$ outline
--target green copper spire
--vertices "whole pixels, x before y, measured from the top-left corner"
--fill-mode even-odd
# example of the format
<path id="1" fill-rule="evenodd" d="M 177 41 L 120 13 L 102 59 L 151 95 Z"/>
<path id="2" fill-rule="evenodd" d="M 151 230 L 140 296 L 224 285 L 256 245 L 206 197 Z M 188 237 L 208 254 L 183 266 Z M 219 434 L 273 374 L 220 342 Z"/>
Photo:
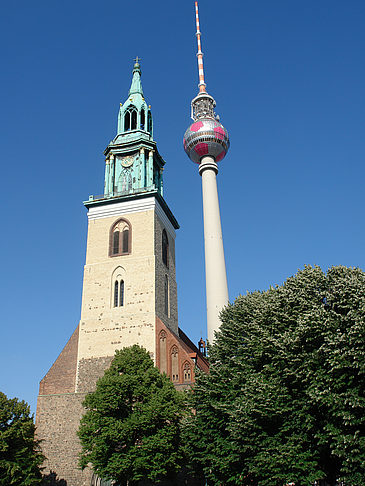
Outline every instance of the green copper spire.
<path id="1" fill-rule="evenodd" d="M 134 63 L 133 76 L 131 86 L 129 92 L 129 96 L 135 94 L 140 94 L 143 98 L 143 90 L 141 80 L 141 72 L 138 55 L 135 64 Z"/>
<path id="2" fill-rule="evenodd" d="M 127 98 L 124 103 L 120 103 L 117 133 L 115 137 L 109 144 L 105 152 L 106 158 L 104 198 L 125 198 L 153 192 L 163 196 L 163 167 L 165 163 L 158 151 L 153 136 L 153 123 L 151 109 L 144 98 L 141 80 L 141 72 L 138 56 L 134 65 L 131 86 Z"/>

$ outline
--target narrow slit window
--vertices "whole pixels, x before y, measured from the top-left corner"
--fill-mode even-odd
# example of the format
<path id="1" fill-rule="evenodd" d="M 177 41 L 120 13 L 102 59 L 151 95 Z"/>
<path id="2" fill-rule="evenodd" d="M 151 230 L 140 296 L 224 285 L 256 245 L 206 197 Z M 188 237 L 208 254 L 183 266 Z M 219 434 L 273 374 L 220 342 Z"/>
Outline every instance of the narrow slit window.
<path id="1" fill-rule="evenodd" d="M 162 233 L 162 259 L 164 264 L 168 267 L 169 267 L 169 260 L 168 256 L 169 252 L 169 244 L 167 234 L 165 228 Z"/>
<path id="2" fill-rule="evenodd" d="M 169 287 L 168 278 L 166 274 L 165 276 L 164 289 L 164 309 L 166 316 L 170 317 L 169 316 Z"/>
<path id="3" fill-rule="evenodd" d="M 121 280 L 120 283 L 120 295 L 119 306 L 124 306 L 124 280 Z"/>
<path id="4" fill-rule="evenodd" d="M 114 307 L 118 307 L 119 295 L 118 297 L 119 289 L 119 285 L 118 281 L 115 281 L 114 288 Z"/>
<path id="5" fill-rule="evenodd" d="M 147 128 L 148 132 L 152 133 L 152 119 L 151 112 L 148 112 L 147 123 Z"/>

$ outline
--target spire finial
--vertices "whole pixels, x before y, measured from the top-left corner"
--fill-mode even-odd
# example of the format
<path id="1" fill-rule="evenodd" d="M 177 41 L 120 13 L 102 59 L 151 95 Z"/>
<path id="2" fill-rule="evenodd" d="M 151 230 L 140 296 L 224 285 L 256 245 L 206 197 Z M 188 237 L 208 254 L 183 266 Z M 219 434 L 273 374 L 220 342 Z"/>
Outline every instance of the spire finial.
<path id="1" fill-rule="evenodd" d="M 196 21 L 197 32 L 196 32 L 198 48 L 197 57 L 198 61 L 199 79 L 199 92 L 202 93 L 206 93 L 206 86 L 204 78 L 203 58 L 203 54 L 201 50 L 201 36 L 199 20 L 198 3 L 199 2 L 195 1 Z"/>
<path id="2" fill-rule="evenodd" d="M 129 95 L 135 94 L 139 94 L 143 96 L 143 91 L 141 81 L 141 72 L 140 65 L 139 61 L 142 59 L 137 56 L 134 60 L 135 62 L 133 70 L 133 76 L 130 90 L 129 91 Z"/>

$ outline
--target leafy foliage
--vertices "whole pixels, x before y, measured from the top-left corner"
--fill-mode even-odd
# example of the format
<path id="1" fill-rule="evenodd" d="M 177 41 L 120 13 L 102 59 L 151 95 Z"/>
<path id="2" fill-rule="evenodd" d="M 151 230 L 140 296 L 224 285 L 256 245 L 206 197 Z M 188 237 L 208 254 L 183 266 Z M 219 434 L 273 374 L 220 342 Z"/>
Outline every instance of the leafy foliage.
<path id="1" fill-rule="evenodd" d="M 87 410 L 81 421 L 79 432 L 82 448 L 80 465 L 83 469 L 91 462 L 94 471 L 102 478 L 115 481 L 122 485 L 145 479 L 155 481 L 174 476 L 179 469 L 183 459 L 180 437 L 180 424 L 185 406 L 185 399 L 182 393 L 177 392 L 168 377 L 158 371 L 146 350 L 136 345 L 117 351 L 110 367 L 99 380 L 95 392 L 87 395 L 83 404 Z"/>
<path id="2" fill-rule="evenodd" d="M 197 415 L 191 417 L 186 432 L 186 439 L 194 452 L 192 458 L 196 468 L 204 472 L 209 484 L 277 486 L 292 482 L 296 485 L 312 485 L 314 481 L 324 480 L 332 486 L 339 478 L 348 485 L 360 486 L 365 484 L 365 439 L 364 435 L 365 411 L 364 387 L 365 359 L 365 274 L 359 269 L 333 267 L 325 274 L 317 267 L 307 267 L 281 285 L 264 292 L 256 292 L 240 297 L 222 312 L 222 325 L 210 352 L 210 375 L 199 374 L 192 399 Z"/>
<path id="3" fill-rule="evenodd" d="M 34 486 L 40 484 L 41 480 L 40 466 L 44 459 L 38 448 L 38 443 L 34 438 L 35 427 L 33 422 L 33 418 L 30 414 L 30 408 L 24 401 L 20 401 L 15 398 L 9 400 L 4 393 L 0 392 L 0 486 Z"/>

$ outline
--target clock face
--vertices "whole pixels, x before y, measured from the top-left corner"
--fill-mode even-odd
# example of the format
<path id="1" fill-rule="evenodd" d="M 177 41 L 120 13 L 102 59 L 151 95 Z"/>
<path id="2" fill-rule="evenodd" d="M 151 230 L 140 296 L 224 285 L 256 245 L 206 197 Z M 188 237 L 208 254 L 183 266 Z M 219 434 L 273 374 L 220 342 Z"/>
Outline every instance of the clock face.
<path id="1" fill-rule="evenodd" d="M 129 155 L 125 156 L 118 156 L 117 159 L 121 164 L 124 167 L 128 167 L 132 166 L 134 161 L 135 157 L 134 155 Z"/>

